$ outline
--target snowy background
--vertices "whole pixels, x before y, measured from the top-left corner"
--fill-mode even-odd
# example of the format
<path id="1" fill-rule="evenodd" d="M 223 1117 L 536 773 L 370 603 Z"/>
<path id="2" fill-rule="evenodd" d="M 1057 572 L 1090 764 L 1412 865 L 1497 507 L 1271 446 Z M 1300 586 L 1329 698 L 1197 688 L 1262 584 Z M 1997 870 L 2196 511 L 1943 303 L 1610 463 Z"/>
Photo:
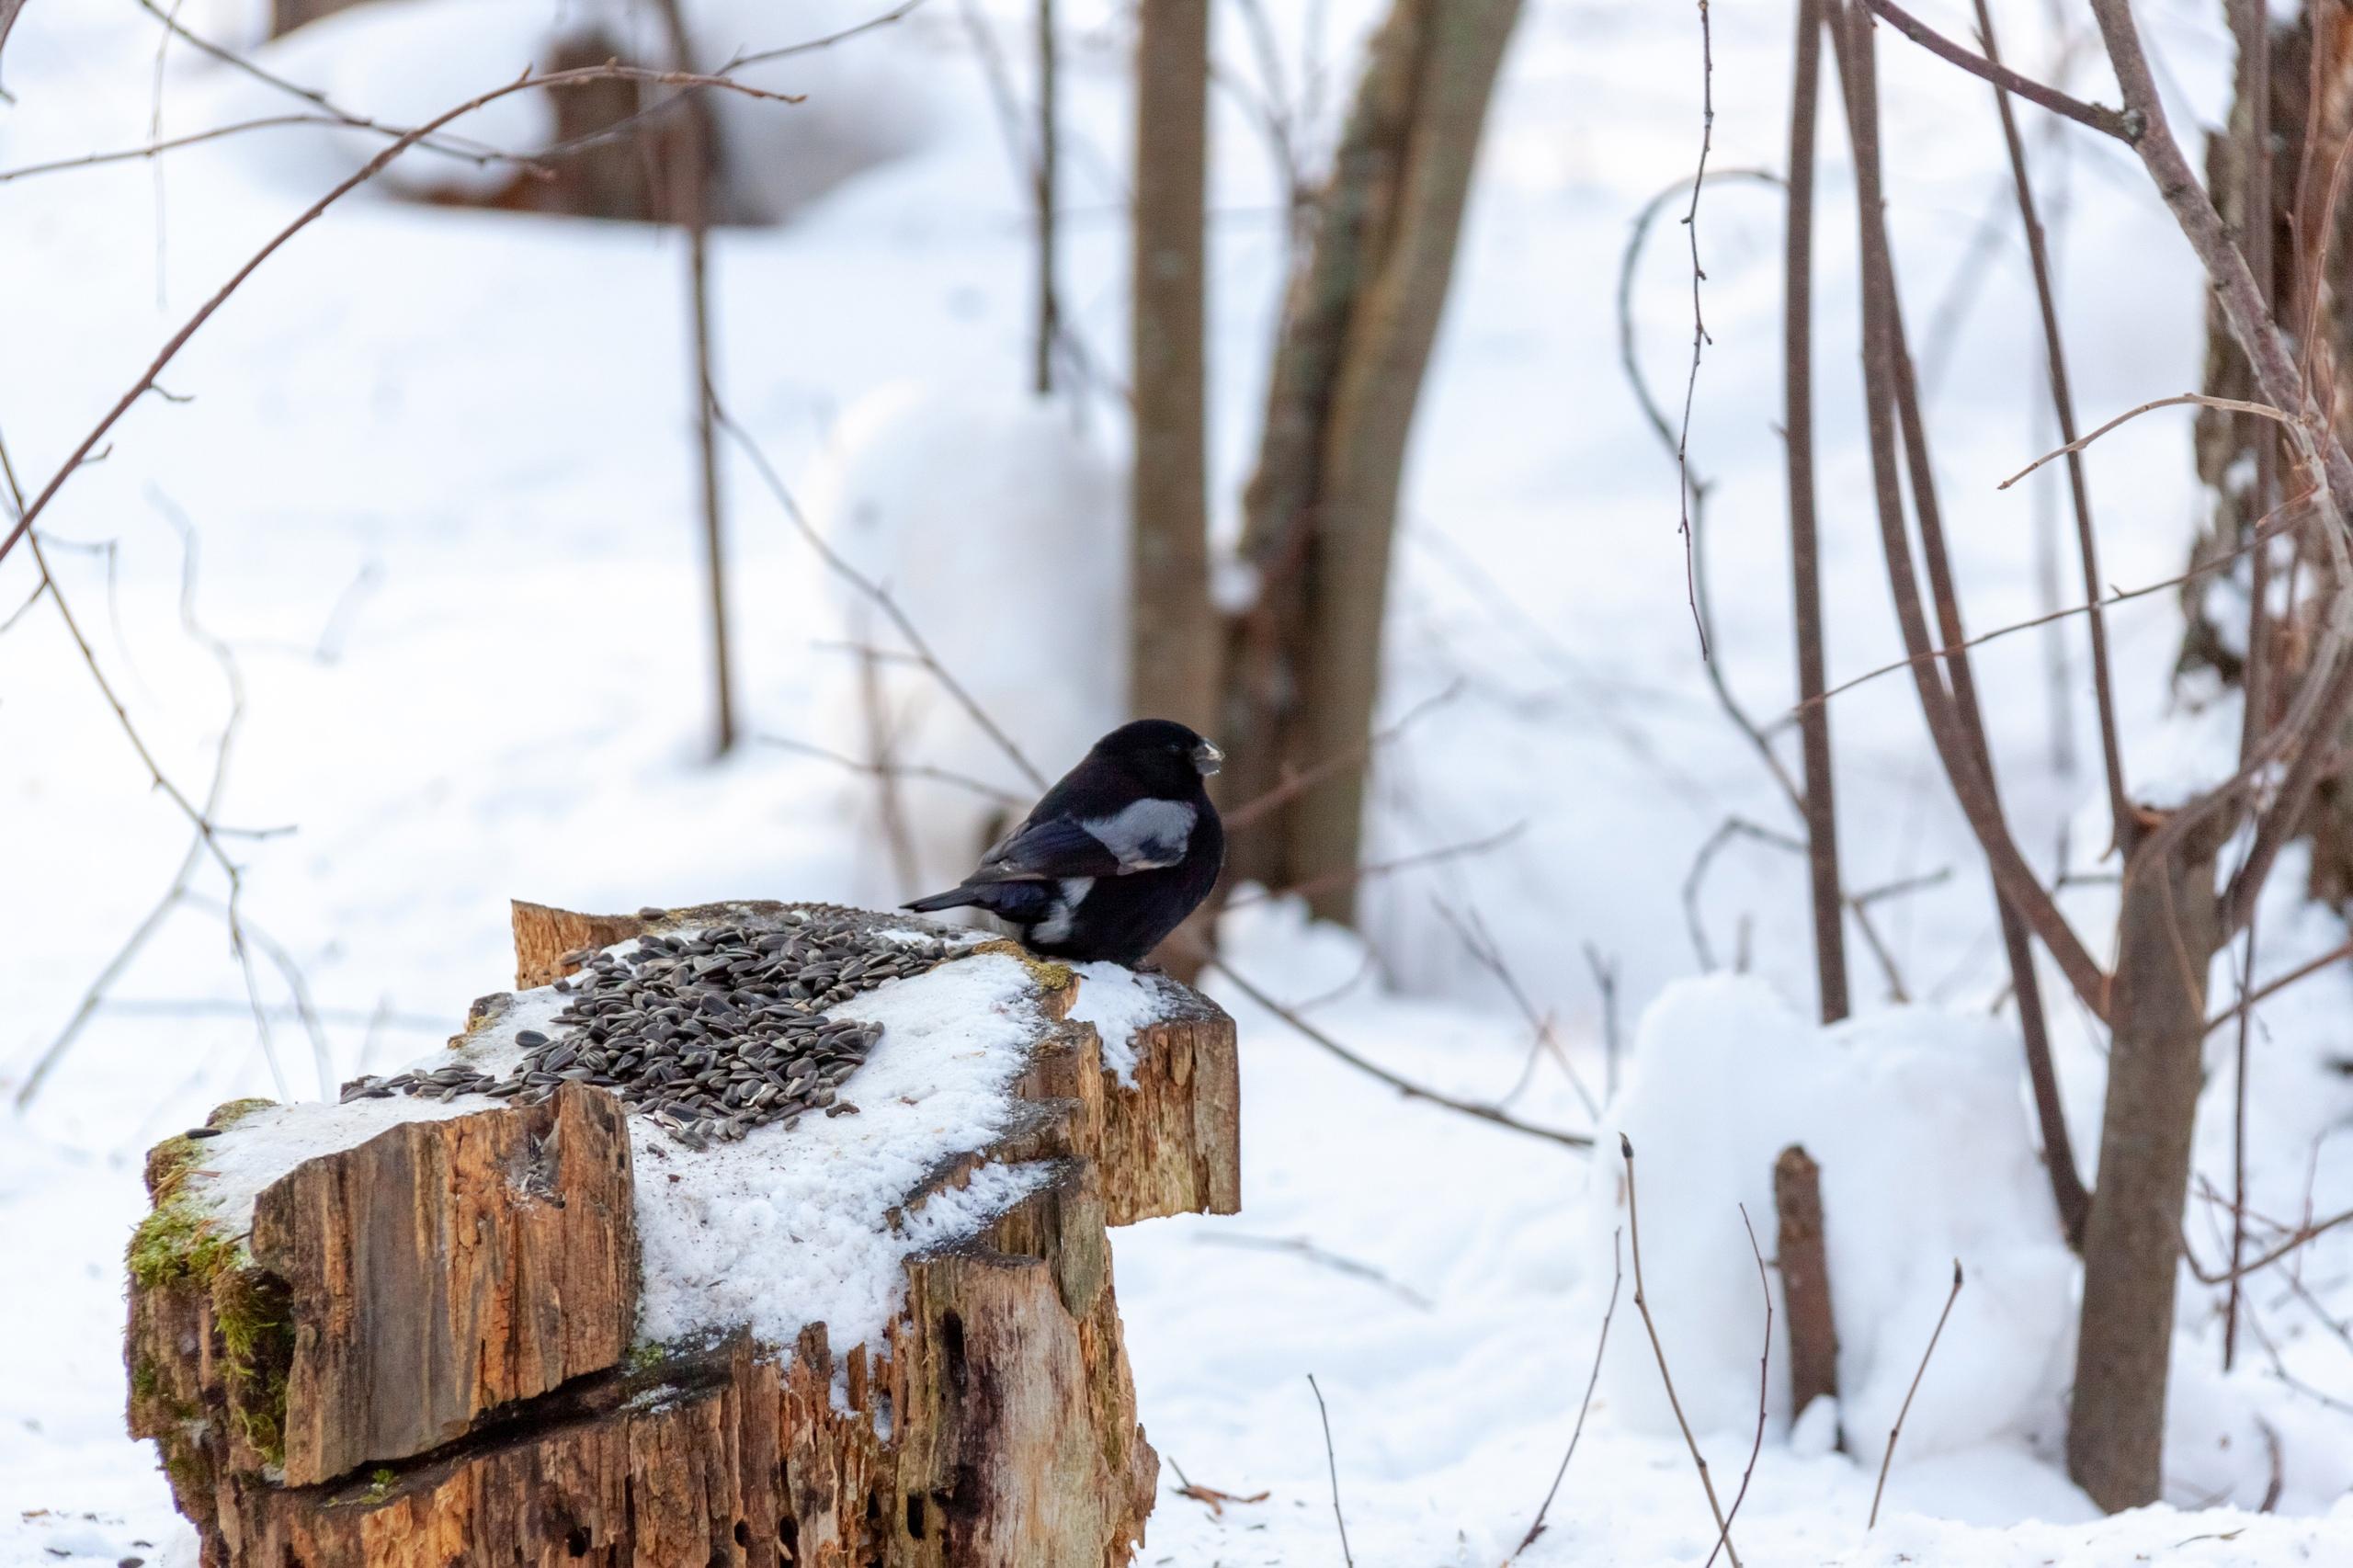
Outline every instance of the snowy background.
<path id="1" fill-rule="evenodd" d="M 1640 1149 L 1643 1265 L 1678 1388 L 1721 1483 L 1740 1477 L 1755 1429 L 1764 1322 L 1740 1206 L 1767 1229 L 1772 1155 L 1802 1139 L 1822 1162 L 1847 1395 L 1793 1428 L 1777 1344 L 1765 1443 L 1738 1519 L 1743 1561 L 1841 1564 L 2353 1561 L 2353 1233 L 2337 1232 L 2250 1291 L 2256 1325 L 2220 1370 L 2219 1294 L 2184 1278 L 2166 1506 L 2108 1521 L 2065 1479 L 2057 1447 L 2071 1363 L 2075 1272 L 2050 1212 L 1984 884 L 1900 676 L 1843 696 L 1833 711 L 1850 885 L 1949 875 L 1874 911 L 1911 1007 L 1851 935 L 1861 1017 L 1826 1032 L 1811 1023 L 1801 866 L 1744 838 L 1719 855 L 1688 920 L 1693 856 L 1730 814 L 1788 832 L 1788 812 L 1708 691 L 1686 605 L 1674 475 L 1619 369 L 1613 290 L 1636 214 L 1679 178 L 1699 142 L 1697 16 L 1656 0 L 1530 0 L 1497 93 L 1457 280 L 1412 449 L 1383 711 L 1415 719 L 1376 771 L 1370 854 L 1514 838 L 1368 883 L 1365 938 L 1257 904 L 1223 934 L 1235 969 L 1394 1069 L 1470 1096 L 1513 1089 L 1531 1031 L 1447 915 L 1476 915 L 1550 1015 L 1599 1115 L 1549 1061 L 1513 1107 Z M 42 521 L 96 653 L 167 774 L 199 795 L 211 775 L 232 693 L 214 639 L 244 688 L 219 813 L 230 839 L 272 1038 L 259 1043 L 206 867 L 91 1016 L 29 1110 L 0 1113 L 0 1562 L 191 1561 L 153 1453 L 122 1436 L 120 1244 L 142 1209 L 139 1159 L 214 1103 L 250 1092 L 297 1098 L 430 1051 L 509 971 L 506 899 L 624 910 L 720 896 L 877 900 L 912 892 L 876 850 L 869 792 L 839 768 L 783 745 L 710 763 L 681 236 L 405 199 L 471 166 L 414 154 L 279 254 L 195 340 Z M 1030 255 L 1026 190 L 975 41 L 1028 93 L 1026 6 L 947 1 L 757 76 L 800 107 L 722 101 L 743 196 L 775 222 L 714 237 L 722 396 L 823 528 L 886 579 L 949 662 L 1051 771 L 1118 706 L 1131 14 L 1065 2 L 1064 307 L 1099 376 L 1049 409 L 1024 397 Z M 1243 1002 L 1245 1212 L 1152 1222 L 1118 1237 L 1118 1278 L 1143 1423 L 1167 1461 L 1141 1562 L 1338 1562 L 1312 1372 L 1358 1562 L 1491 1563 L 1520 1538 L 1561 1460 L 1610 1298 L 1620 1165 L 1402 1100 Z M 278 128 L 138 162 L 0 181 L 0 422 L 17 474 L 42 483 L 156 349 L 233 269 L 377 143 L 315 126 Z M 1994 483 L 2052 443 L 1992 104 L 1980 85 L 1882 34 L 1893 210 L 1960 565 L 1975 624 L 2035 613 L 2054 494 Z M 0 1095 L 12 1095 L 173 881 L 186 821 L 149 782 L 51 607 L 36 604 L 0 634 Z M 1694 467 L 1711 480 L 1717 657 L 1733 689 L 1768 720 L 1791 699 L 1779 413 L 1779 200 L 1754 180 L 1713 184 L 1700 207 L 1712 347 L 1699 376 Z M 2123 149 L 2029 121 L 2086 421 L 2196 385 L 2202 358 L 2200 283 Z M 175 43 L 131 0 L 33 0 L 0 65 L 0 172 L 286 110 L 275 92 Z M 190 27 L 387 123 L 411 123 L 513 77 L 583 0 L 416 0 L 364 7 L 270 46 L 251 0 L 187 0 Z M 1253 453 L 1285 250 L 1282 190 L 1247 105 L 1268 95 L 1244 11 L 1217 15 L 1213 293 L 1213 504 L 1228 531 Z M 1529 1562 L 1702 1563 L 1715 1536 L 1631 1306 L 1630 1279 L 1584 1438 Z M 747 467 L 731 460 L 735 657 L 757 734 L 857 750 L 853 669 L 837 644 L 868 633 Z M 2105 930 L 2105 865 L 2081 634 L 2022 633 L 1979 658 L 2019 838 Z M 2353 994 L 2340 968 L 2264 1010 L 2252 1083 L 2250 1206 L 2287 1224 L 2353 1206 Z M 1853 252 L 1841 125 L 1826 108 L 1816 364 L 1834 682 L 1895 654 L 1854 390 Z M 2158 415 L 2105 439 L 2089 460 L 2106 573 L 2120 586 L 2172 575 L 2203 509 L 2183 420 Z M 2211 776 L 2229 713 L 2186 710 L 2167 686 L 2178 616 L 2168 595 L 2112 619 L 2137 781 Z M 1713 167 L 1778 171 L 1785 156 L 1789 6 L 1717 6 Z M 1267 0 L 1281 94 L 1311 151 L 1327 144 L 1374 9 L 1361 0 Z M 2160 0 L 2139 8 L 2185 132 L 2222 113 L 2232 52 L 2220 6 Z M 1659 222 L 1634 279 L 1633 317 L 1644 372 L 1678 391 L 1691 340 L 1685 235 Z M 825 34 L 889 8 L 849 0 L 688 6 L 713 59 Z M 2006 58 L 2091 96 L 2109 95 L 2039 0 L 1997 6 Z M 1884 1435 L 1960 1260 L 1971 1278 L 1927 1371 L 1876 1529 L 1864 1530 Z M 2086 1158 L 2097 1145 L 2098 1038 L 2055 999 L 2063 1089 Z M 2283 867 L 2259 975 L 2344 938 L 2335 917 L 2299 906 Z M 918 755 L 1017 783 L 937 699 L 917 715 Z M 953 791 L 913 790 L 926 855 L 951 859 L 974 808 Z M 2220 1034 L 2199 1170 L 2226 1185 L 2229 1060 Z M 460 129 L 523 147 L 548 132 L 525 97 Z M 1176 1467 L 1205 1486 L 1266 1500 L 1222 1512 L 1176 1494 Z M 1585 950 L 1616 966 L 1619 1052 Z M 36 579 L 21 551 L 0 566 L 0 618 Z M 2188 1234 L 2211 1263 L 2220 1211 L 2193 1200 Z M 313 1040 L 293 1008 L 297 972 L 322 1025 Z"/>

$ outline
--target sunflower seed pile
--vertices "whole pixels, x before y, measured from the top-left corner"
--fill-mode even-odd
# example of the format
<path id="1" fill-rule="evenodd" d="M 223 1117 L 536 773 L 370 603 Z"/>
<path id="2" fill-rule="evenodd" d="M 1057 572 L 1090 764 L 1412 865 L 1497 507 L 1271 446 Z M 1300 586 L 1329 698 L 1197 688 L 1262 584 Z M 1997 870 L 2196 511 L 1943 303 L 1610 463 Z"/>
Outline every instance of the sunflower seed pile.
<path id="1" fill-rule="evenodd" d="M 795 908 L 783 913 L 779 929 L 724 925 L 698 931 L 641 936 L 626 952 L 584 950 L 565 955 L 566 964 L 585 966 L 554 986 L 574 997 L 555 1017 L 556 1034 L 524 1028 L 515 1038 L 525 1052 L 517 1070 L 502 1078 L 462 1064 L 358 1081 L 345 1087 L 345 1100 L 404 1093 L 448 1100 L 476 1092 L 526 1105 L 545 1099 L 564 1081 L 606 1085 L 688 1148 L 740 1138 L 754 1128 L 818 1109 L 834 1116 L 857 1110 L 836 1095 L 882 1035 L 881 1024 L 825 1017 L 824 1010 L 893 979 L 924 972 L 949 954 L 947 943 L 885 941 L 855 914 Z"/>

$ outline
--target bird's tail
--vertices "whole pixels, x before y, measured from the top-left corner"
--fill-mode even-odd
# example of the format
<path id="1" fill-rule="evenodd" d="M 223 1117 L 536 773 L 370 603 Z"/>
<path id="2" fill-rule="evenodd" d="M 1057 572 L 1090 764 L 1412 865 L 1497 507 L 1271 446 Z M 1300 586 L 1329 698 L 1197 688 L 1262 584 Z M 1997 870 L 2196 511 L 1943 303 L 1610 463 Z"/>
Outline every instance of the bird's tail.
<path id="1" fill-rule="evenodd" d="M 902 905 L 902 909 L 912 912 L 929 913 L 953 908 L 972 905 L 980 902 L 980 894 L 970 887 L 959 887 L 946 892 L 914 900 Z"/>

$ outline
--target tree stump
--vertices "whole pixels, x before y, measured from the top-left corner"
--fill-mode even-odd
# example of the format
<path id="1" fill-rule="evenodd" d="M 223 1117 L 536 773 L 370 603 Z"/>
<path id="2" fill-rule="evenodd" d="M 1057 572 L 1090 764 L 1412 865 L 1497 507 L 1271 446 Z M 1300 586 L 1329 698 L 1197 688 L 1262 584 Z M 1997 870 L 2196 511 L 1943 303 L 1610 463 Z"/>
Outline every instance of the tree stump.
<path id="1" fill-rule="evenodd" d="M 699 1300 L 665 1267 L 722 1282 L 777 1259 L 695 1256 L 699 1233 L 672 1208 L 717 1153 L 669 1143 L 608 1090 L 575 1082 L 532 1106 L 471 1094 L 295 1107 L 238 1101 L 148 1157 L 153 1211 L 131 1242 L 128 1352 L 131 1431 L 158 1440 L 179 1508 L 199 1526 L 206 1567 L 552 1563 L 1097 1565 L 1127 1562 L 1156 1493 L 1157 1460 L 1139 1427 L 1112 1283 L 1107 1224 L 1238 1207 L 1236 1041 L 1226 1015 L 1174 981 L 1147 976 L 1152 1016 L 1112 1050 L 1073 1009 L 1085 980 L 1003 943 L 980 943 L 877 992 L 954 982 L 991 999 L 1002 1094 L 965 1148 L 949 1145 L 892 1197 L 881 1233 L 858 1233 L 891 1300 L 854 1344 L 812 1316 L 782 1344 L 735 1320 L 649 1340 L 647 1302 Z M 568 953 L 722 922 L 767 931 L 794 917 L 788 905 L 744 903 L 609 918 L 516 904 L 517 984 L 545 987 L 571 971 Z M 547 992 L 480 1001 L 449 1060 L 468 1061 L 551 1010 Z M 882 1037 L 846 1094 L 892 1051 L 955 1051 L 953 1018 Z M 767 1126 L 724 1151 L 753 1180 L 807 1128 Z M 847 1127 L 936 1119 L 920 1087 Z M 813 1236 L 840 1217 L 805 1212 Z"/>

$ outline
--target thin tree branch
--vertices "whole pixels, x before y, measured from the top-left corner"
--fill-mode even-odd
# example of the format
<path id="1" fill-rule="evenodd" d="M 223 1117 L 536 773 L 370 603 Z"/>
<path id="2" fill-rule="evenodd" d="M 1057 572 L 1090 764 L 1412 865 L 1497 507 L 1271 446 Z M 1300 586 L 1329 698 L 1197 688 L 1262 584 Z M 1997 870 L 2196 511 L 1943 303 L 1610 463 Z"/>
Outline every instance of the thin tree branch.
<path id="1" fill-rule="evenodd" d="M 1597 1339 L 1587 1383 L 1566 1450 L 1532 1523 L 1506 1562 L 1515 1562 L 1544 1532 L 1547 1514 L 1559 1491 L 1578 1444 L 1598 1378 L 1609 1330 L 1622 1282 L 1621 1232 L 1613 1232 L 1613 1275 L 1612 1287 Z"/>
<path id="2" fill-rule="evenodd" d="M 2294 421 L 2279 410 L 2262 403 L 2200 393 L 2183 393 L 2149 401 L 2112 418 L 2094 430 L 2040 457 L 1996 485 L 1996 490 L 2006 490 L 2044 465 L 2062 457 L 2074 457 L 2104 435 L 2143 415 L 2169 406 L 2191 404 L 2266 418 L 2292 427 Z"/>
<path id="3" fill-rule="evenodd" d="M 1 559 L 25 536 L 67 480 L 85 463 L 117 423 L 152 388 L 166 366 L 206 323 L 269 257 L 344 196 L 373 178 L 399 155 L 441 128 L 498 99 L 532 88 L 571 88 L 599 81 L 628 80 L 670 85 L 720 88 L 770 102 L 800 102 L 796 96 L 765 91 L 722 77 L 608 63 L 550 73 L 529 69 L 516 79 L 443 112 L 421 126 L 401 133 L 353 174 L 338 183 L 278 233 L 243 264 L 165 343 L 146 369 L 91 430 L 21 513 L 0 544 Z"/>
<path id="4" fill-rule="evenodd" d="M 716 426 L 736 443 L 802 539 L 812 547 L 826 568 L 879 609 L 940 687 L 1035 788 L 1043 792 L 1049 782 L 1008 735 L 933 653 L 930 646 L 889 591 L 858 571 L 810 523 L 788 487 L 756 442 L 714 397 L 711 408 Z"/>
<path id="5" fill-rule="evenodd" d="M 1949 40 L 1889 0 L 1866 0 L 1870 8 L 1908 39 L 1940 58 L 2041 108 L 2128 143 L 2135 142 L 2140 130 L 2131 112 L 2084 102 L 2000 65 L 1997 61 L 1979 56 Z"/>
<path id="6" fill-rule="evenodd" d="M 1963 1283 L 1963 1270 L 1957 1258 L 1954 1262 L 1952 1286 L 1890 1433 L 1875 1488 L 1867 1530 L 1875 1527 L 1894 1450 L 1904 1422 Z"/>
<path id="7" fill-rule="evenodd" d="M 1703 1568 L 1711 1568 L 1718 1551 L 1728 1546 L 1731 1523 L 1734 1521 L 1748 1491 L 1761 1450 L 1762 1440 L 1768 1418 L 1769 1385 L 1769 1365 L 1774 1315 L 1768 1274 L 1751 1221 L 1743 1202 L 1740 1210 L 1758 1272 L 1764 1315 L 1763 1347 L 1760 1352 L 1758 1413 L 1751 1453 L 1731 1506 L 1726 1513 L 1723 1528 Z"/>
<path id="8" fill-rule="evenodd" d="M 1307 1377 L 1317 1403 L 1323 1431 L 1330 1480 L 1334 1512 L 1338 1528 L 1346 1568 L 1354 1568 L 1353 1557 L 1348 1545 L 1344 1511 L 1341 1506 L 1335 1452 L 1333 1447 L 1327 1410 L 1323 1397 L 1312 1373 Z"/>
<path id="9" fill-rule="evenodd" d="M 2071 444 L 2077 438 L 2076 418 L 2063 347 L 2048 245 L 2033 191 L 2024 146 L 2007 90 L 1996 82 L 1995 95 L 2028 249 L 2044 339 L 2052 405 L 2063 441 Z M 2136 823 L 2125 782 L 2105 619 L 2096 607 L 2087 620 L 2096 702 L 2109 801 L 2112 840 L 2128 854 L 2134 838 Z M 2067 453 L 2068 474 L 2085 595 L 2096 602 L 2102 586 L 2086 477 L 2079 450 Z M 1974 0 L 1987 62 L 1999 67 L 1997 41 L 1987 0 Z"/>
<path id="10" fill-rule="evenodd" d="M 1729 1519 L 1718 1501 L 1706 1460 L 1683 1413 L 1644 1290 L 1639 1234 L 1639 1215 L 1636 1193 L 1634 1152 L 1630 1140 L 1621 1131 L 1620 1139 L 1625 1175 L 1629 1228 L 1636 1287 L 1634 1301 L 1649 1338 L 1671 1408 L 1696 1466 L 1714 1519 L 1719 1528 L 1719 1541 L 1732 1568 L 1740 1568 L 1741 1561 L 1731 1540 Z"/>
<path id="11" fill-rule="evenodd" d="M 1690 188 L 1690 200 L 1682 222 L 1689 244 L 1693 335 L 1690 361 L 1676 445 L 1681 528 L 1687 559 L 1687 590 L 1703 663 L 1711 660 L 1705 625 L 1700 617 L 1694 555 L 1691 485 L 1688 453 L 1691 417 L 1704 343 L 1709 341 L 1701 308 L 1701 285 L 1706 277 L 1699 257 L 1697 215 L 1711 148 L 1714 114 L 1712 93 L 1712 40 L 1709 0 L 1697 0 L 1702 47 L 1702 134 L 1700 150 Z"/>
<path id="12" fill-rule="evenodd" d="M 2241 1017 L 2279 992 L 2335 964 L 2353 959 L 2353 940 L 2348 940 L 2251 991 L 2235 1005 L 2210 1019 L 2206 1028 L 2209 1033 Z"/>
<path id="13" fill-rule="evenodd" d="M 1463 1100 L 1407 1080 L 1339 1043 L 1233 970 L 1230 964 L 1196 941 L 1188 945 L 1197 960 L 1218 969 L 1245 995 L 1305 1038 L 1346 1063 L 1395 1089 L 1405 1097 L 1433 1104 L 1520 1133 L 1543 1139 L 1574 1149 L 1588 1149 L 1594 1144 L 1591 1135 L 1559 1131 L 1527 1122 L 1494 1107 Z"/>

